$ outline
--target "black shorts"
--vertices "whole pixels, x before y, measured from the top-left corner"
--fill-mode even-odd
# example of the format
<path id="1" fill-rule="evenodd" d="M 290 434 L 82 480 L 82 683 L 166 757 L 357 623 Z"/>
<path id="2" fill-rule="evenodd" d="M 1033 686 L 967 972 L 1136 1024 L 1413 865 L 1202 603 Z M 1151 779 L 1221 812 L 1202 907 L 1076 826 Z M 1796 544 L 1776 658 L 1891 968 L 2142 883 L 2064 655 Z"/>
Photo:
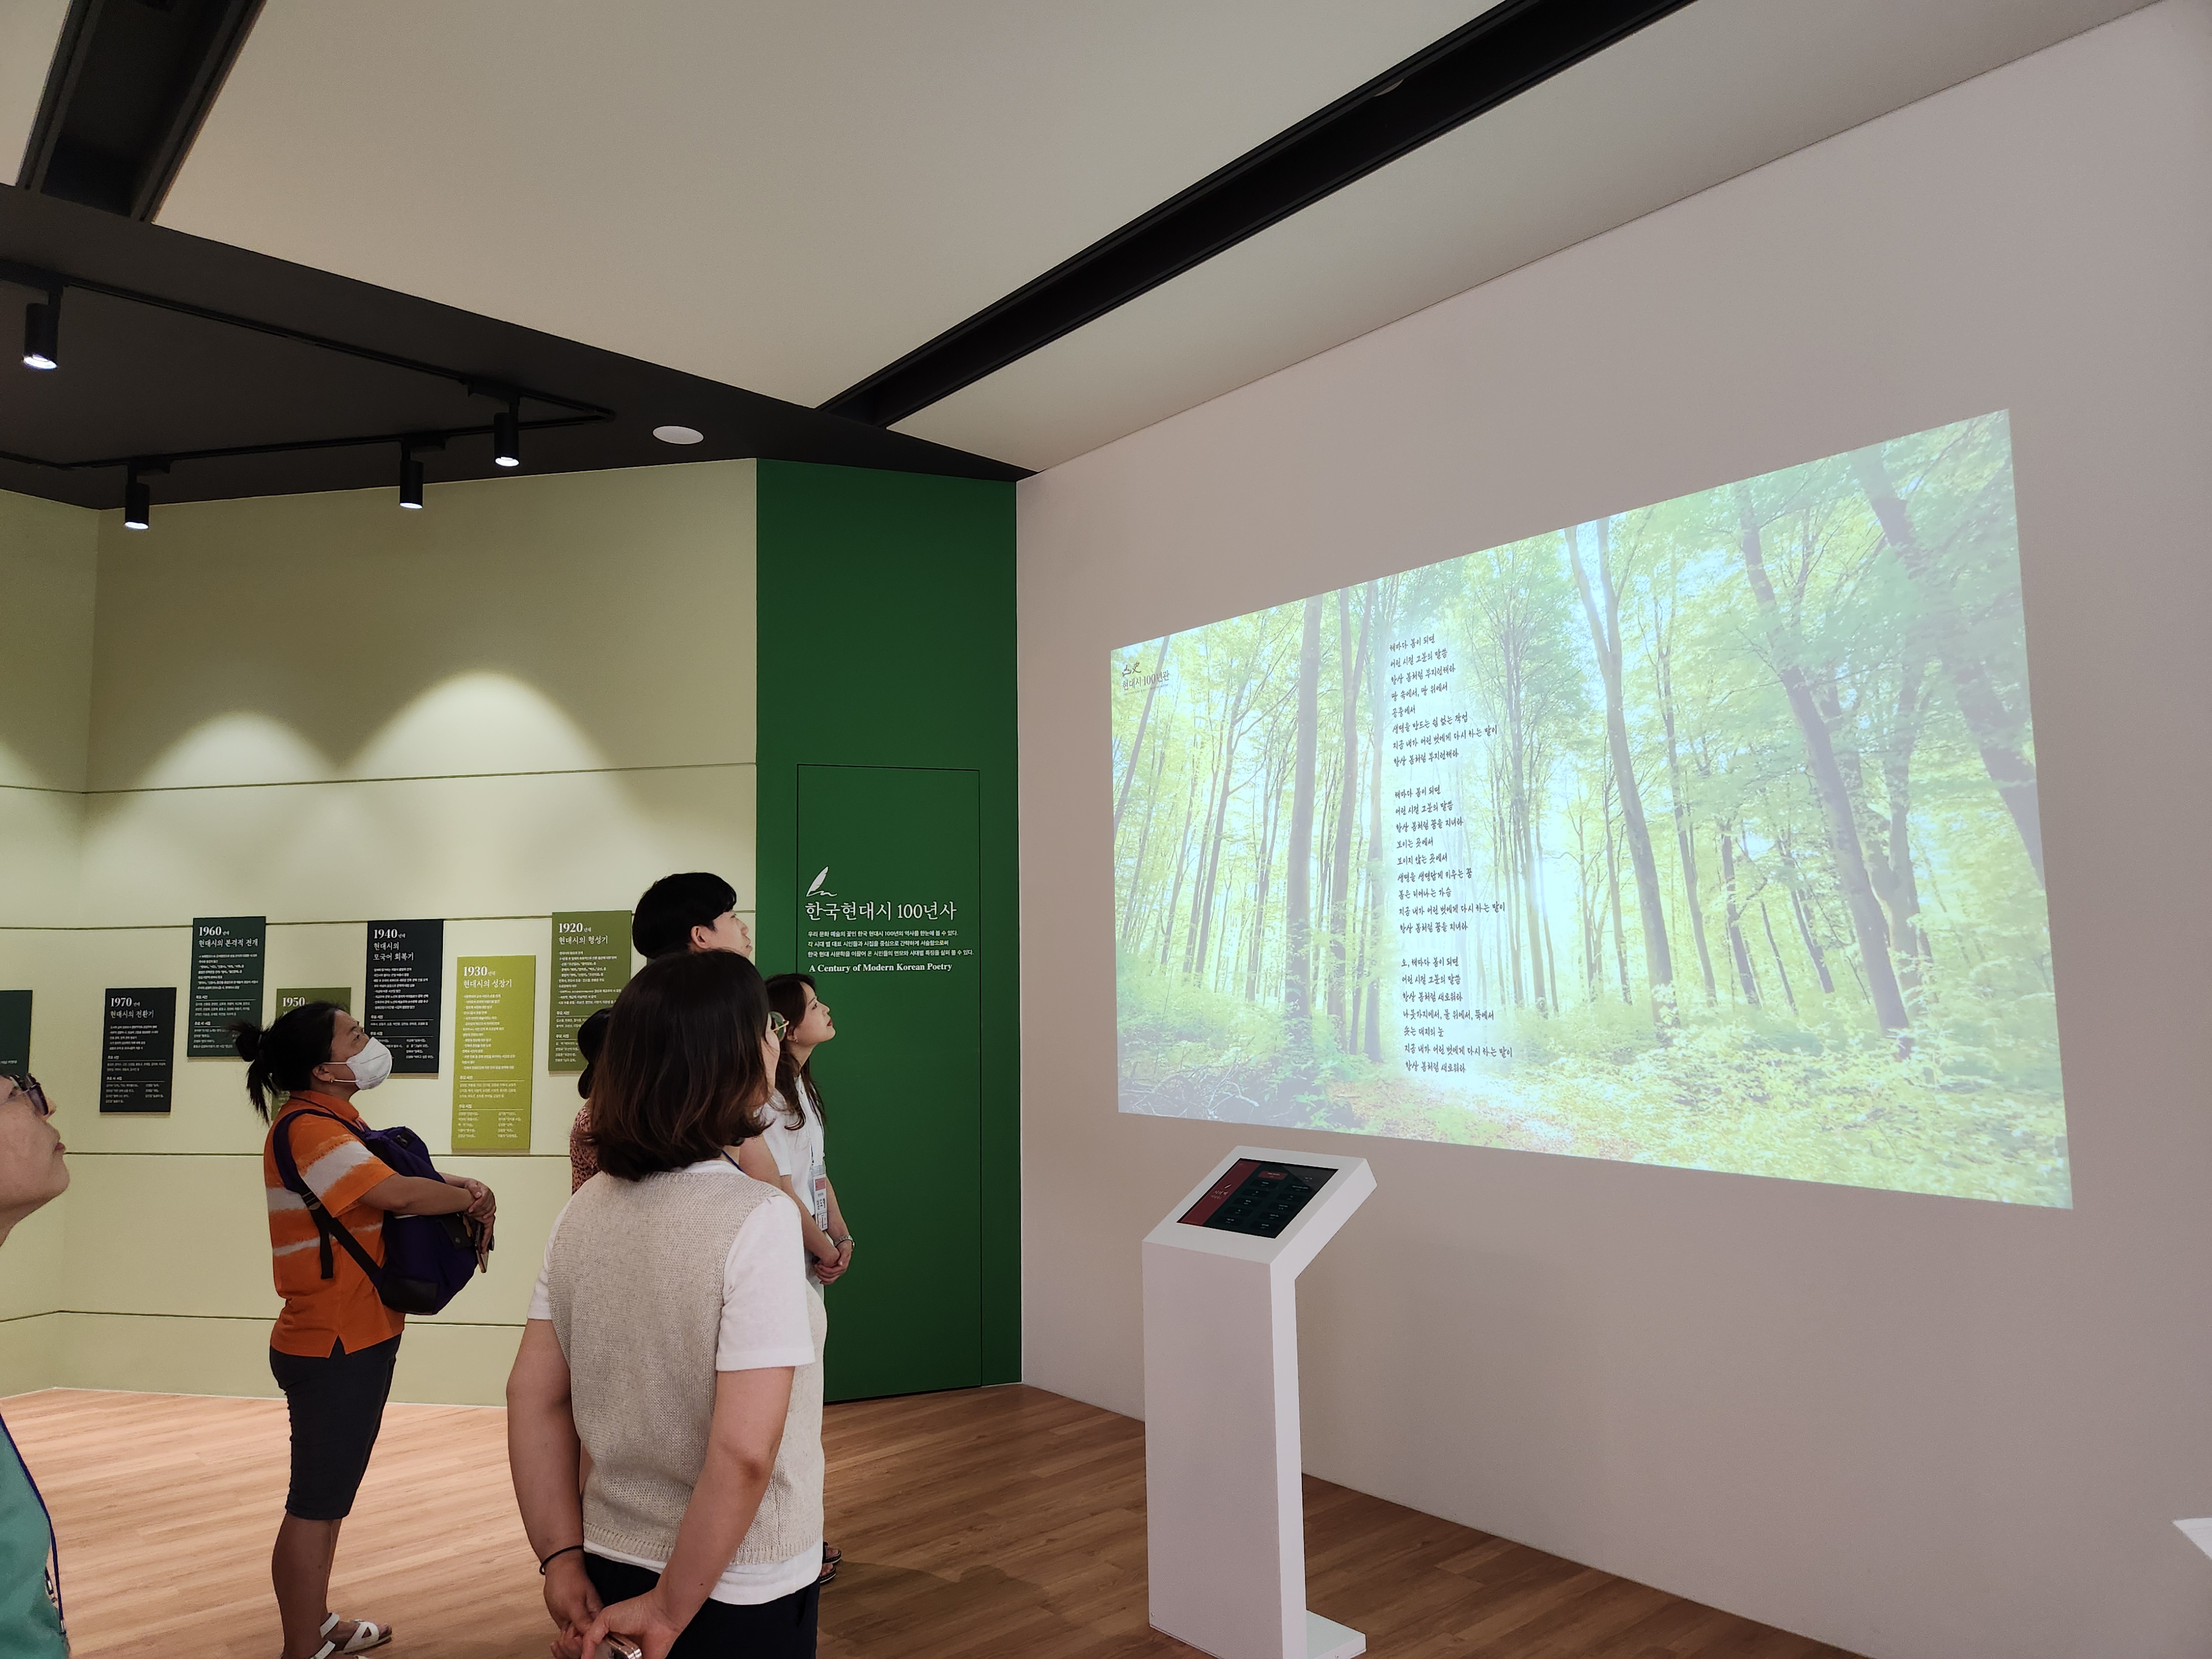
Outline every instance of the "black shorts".
<path id="1" fill-rule="evenodd" d="M 814 1659 L 820 1586 L 811 1582 L 800 1589 L 763 1604 L 734 1604 L 707 1600 L 669 1651 L 668 1659 Z M 644 1595 L 658 1584 L 659 1575 L 651 1570 L 585 1553 L 586 1572 L 604 1604 L 610 1605 Z"/>
<path id="2" fill-rule="evenodd" d="M 304 1520 L 336 1521 L 349 1515 L 376 1439 L 392 1377 L 399 1338 L 394 1337 L 351 1354 L 336 1349 L 331 1358 L 305 1358 L 270 1350 L 270 1370 L 289 1402 L 290 1425 L 290 1480 L 286 1513 Z"/>

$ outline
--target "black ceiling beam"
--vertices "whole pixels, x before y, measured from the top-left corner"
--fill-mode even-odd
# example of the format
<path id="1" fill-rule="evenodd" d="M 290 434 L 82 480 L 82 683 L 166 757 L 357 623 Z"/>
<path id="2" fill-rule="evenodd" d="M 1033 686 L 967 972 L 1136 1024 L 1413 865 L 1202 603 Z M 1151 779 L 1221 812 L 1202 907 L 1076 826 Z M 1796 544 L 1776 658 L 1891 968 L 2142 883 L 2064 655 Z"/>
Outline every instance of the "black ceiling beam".
<path id="1" fill-rule="evenodd" d="M 0 258 L 0 283 L 9 283 L 54 297 L 71 288 L 306 345 L 392 368 L 442 379 L 461 386 L 471 396 L 482 395 L 505 401 L 521 398 L 567 409 L 587 419 L 611 419 L 613 411 L 592 404 L 484 379 L 478 375 L 278 323 L 270 322 L 102 281 L 38 268 Z"/>
<path id="2" fill-rule="evenodd" d="M 1691 0 L 1508 0 L 1226 166 L 823 404 L 823 410 L 888 427 L 1085 325 L 1687 4 Z"/>
<path id="3" fill-rule="evenodd" d="M 19 187 L 148 222 L 157 213 L 261 9 L 262 0 L 70 0 L 17 181 Z"/>

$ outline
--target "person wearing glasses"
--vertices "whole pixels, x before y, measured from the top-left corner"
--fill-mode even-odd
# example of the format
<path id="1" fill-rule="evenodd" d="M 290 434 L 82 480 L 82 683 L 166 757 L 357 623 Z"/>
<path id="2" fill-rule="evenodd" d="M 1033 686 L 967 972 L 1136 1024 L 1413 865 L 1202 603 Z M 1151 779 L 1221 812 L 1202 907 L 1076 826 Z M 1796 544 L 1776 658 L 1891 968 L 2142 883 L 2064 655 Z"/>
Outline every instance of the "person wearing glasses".
<path id="1" fill-rule="evenodd" d="M 633 913 L 632 936 L 634 948 L 650 961 L 672 955 L 723 950 L 750 959 L 754 947 L 750 928 L 735 909 L 736 891 L 729 883 L 709 872 L 667 875 L 653 884 L 641 897 Z M 608 1010 L 599 1010 L 589 1018 L 577 1033 L 578 1047 L 587 1062 L 576 1087 L 586 1102 L 572 1121 L 569 1145 L 573 1191 L 580 1189 L 599 1168 L 592 1144 L 589 1097 Z"/>
<path id="2" fill-rule="evenodd" d="M 811 1069 L 811 1052 L 837 1034 L 829 1007 L 819 999 L 812 975 L 787 972 L 767 980 L 770 1005 L 786 1022 L 775 1092 L 769 1105 L 767 1130 L 740 1150 L 741 1168 L 757 1179 L 781 1186 L 799 1207 L 811 1281 L 818 1298 L 821 1287 L 837 1281 L 851 1266 L 854 1242 L 825 1167 L 823 1106 Z M 842 1551 L 825 1540 L 819 1582 L 825 1587 L 836 1577 Z"/>
<path id="3" fill-rule="evenodd" d="M 65 1659 L 69 1652 L 59 1584 L 58 1547 L 52 1522 L 40 1494 L 3 1421 L 0 1421 L 0 1652 L 13 1659 Z M 20 1222 L 60 1194 L 70 1183 L 64 1144 L 51 1121 L 52 1108 L 37 1079 L 26 1074 L 0 1074 L 0 1244 Z"/>
<path id="4" fill-rule="evenodd" d="M 746 1176 L 730 1152 L 759 1135 L 780 1049 L 761 976 L 742 956 L 712 951 L 664 956 L 644 967 L 617 998 L 597 1063 L 592 1103 L 600 1170 L 572 1196 L 552 1230 L 507 1393 L 509 1464 L 525 1529 L 544 1577 L 557 1656 L 604 1659 L 601 1644 L 627 1638 L 649 1659 L 812 1659 L 823 1519 L 821 1309 L 804 1281 L 798 1212 L 777 1188 Z"/>

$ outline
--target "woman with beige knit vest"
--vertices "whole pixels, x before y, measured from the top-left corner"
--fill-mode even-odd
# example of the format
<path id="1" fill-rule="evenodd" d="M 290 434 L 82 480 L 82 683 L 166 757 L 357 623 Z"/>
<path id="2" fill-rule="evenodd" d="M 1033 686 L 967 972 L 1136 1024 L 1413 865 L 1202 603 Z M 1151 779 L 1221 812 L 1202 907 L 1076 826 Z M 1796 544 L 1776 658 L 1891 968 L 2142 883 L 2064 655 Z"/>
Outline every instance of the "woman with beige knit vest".
<path id="1" fill-rule="evenodd" d="M 651 961 L 617 999 L 597 1066 L 591 1108 L 600 1171 L 582 1185 L 556 1220 L 507 1392 L 510 1464 L 522 1517 L 542 1571 L 559 1656 L 594 1659 L 620 1638 L 650 1659 L 776 1659 L 814 1654 L 823 1524 L 821 1302 L 806 1289 L 798 1213 L 779 1189 L 746 1176 L 725 1150 L 761 1133 L 756 1113 L 769 1096 L 781 1034 L 757 969 L 736 953 L 708 952 Z"/>

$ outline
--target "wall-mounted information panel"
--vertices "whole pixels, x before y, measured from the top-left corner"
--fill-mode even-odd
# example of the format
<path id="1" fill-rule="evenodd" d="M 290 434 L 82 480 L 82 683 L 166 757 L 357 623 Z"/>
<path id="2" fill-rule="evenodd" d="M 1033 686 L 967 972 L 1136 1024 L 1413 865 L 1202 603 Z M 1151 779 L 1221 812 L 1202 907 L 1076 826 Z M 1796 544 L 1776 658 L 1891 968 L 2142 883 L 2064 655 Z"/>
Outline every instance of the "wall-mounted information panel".
<path id="1" fill-rule="evenodd" d="M 556 913 L 551 916 L 551 976 L 548 1042 L 548 1070 L 556 1073 L 580 1073 L 586 1064 L 575 1041 L 578 1030 L 592 1012 L 612 1005 L 629 980 L 632 964 L 631 914 L 625 910 Z"/>
<path id="2" fill-rule="evenodd" d="M 433 1075 L 441 1070 L 441 1036 L 443 920 L 372 921 L 368 927 L 363 1024 L 393 1052 L 395 1075 Z"/>
<path id="3" fill-rule="evenodd" d="M 273 1018 L 280 1018 L 292 1010 L 314 1003 L 329 1003 L 349 1013 L 352 1012 L 352 993 L 349 987 L 325 987 L 322 988 L 278 988 L 274 994 Z"/>
<path id="4" fill-rule="evenodd" d="M 514 955 L 459 958 L 456 964 L 457 1063 L 453 1107 L 452 1145 L 455 1152 L 529 1152 L 534 1058 L 535 956 Z"/>
<path id="5" fill-rule="evenodd" d="M 258 1022 L 262 1017 L 266 939 L 264 917 L 197 917 L 192 923 L 191 963 L 186 1052 L 189 1058 L 236 1058 L 236 1048 L 229 1026 L 239 1021 Z"/>
<path id="6" fill-rule="evenodd" d="M 104 994 L 102 1052 L 99 1103 L 100 1113 L 166 1113 L 171 1109 L 176 1039 L 176 987 L 110 988 Z"/>
<path id="7" fill-rule="evenodd" d="M 0 991 L 0 1073 L 23 1073 L 30 1070 L 33 992 L 27 989 Z"/>

